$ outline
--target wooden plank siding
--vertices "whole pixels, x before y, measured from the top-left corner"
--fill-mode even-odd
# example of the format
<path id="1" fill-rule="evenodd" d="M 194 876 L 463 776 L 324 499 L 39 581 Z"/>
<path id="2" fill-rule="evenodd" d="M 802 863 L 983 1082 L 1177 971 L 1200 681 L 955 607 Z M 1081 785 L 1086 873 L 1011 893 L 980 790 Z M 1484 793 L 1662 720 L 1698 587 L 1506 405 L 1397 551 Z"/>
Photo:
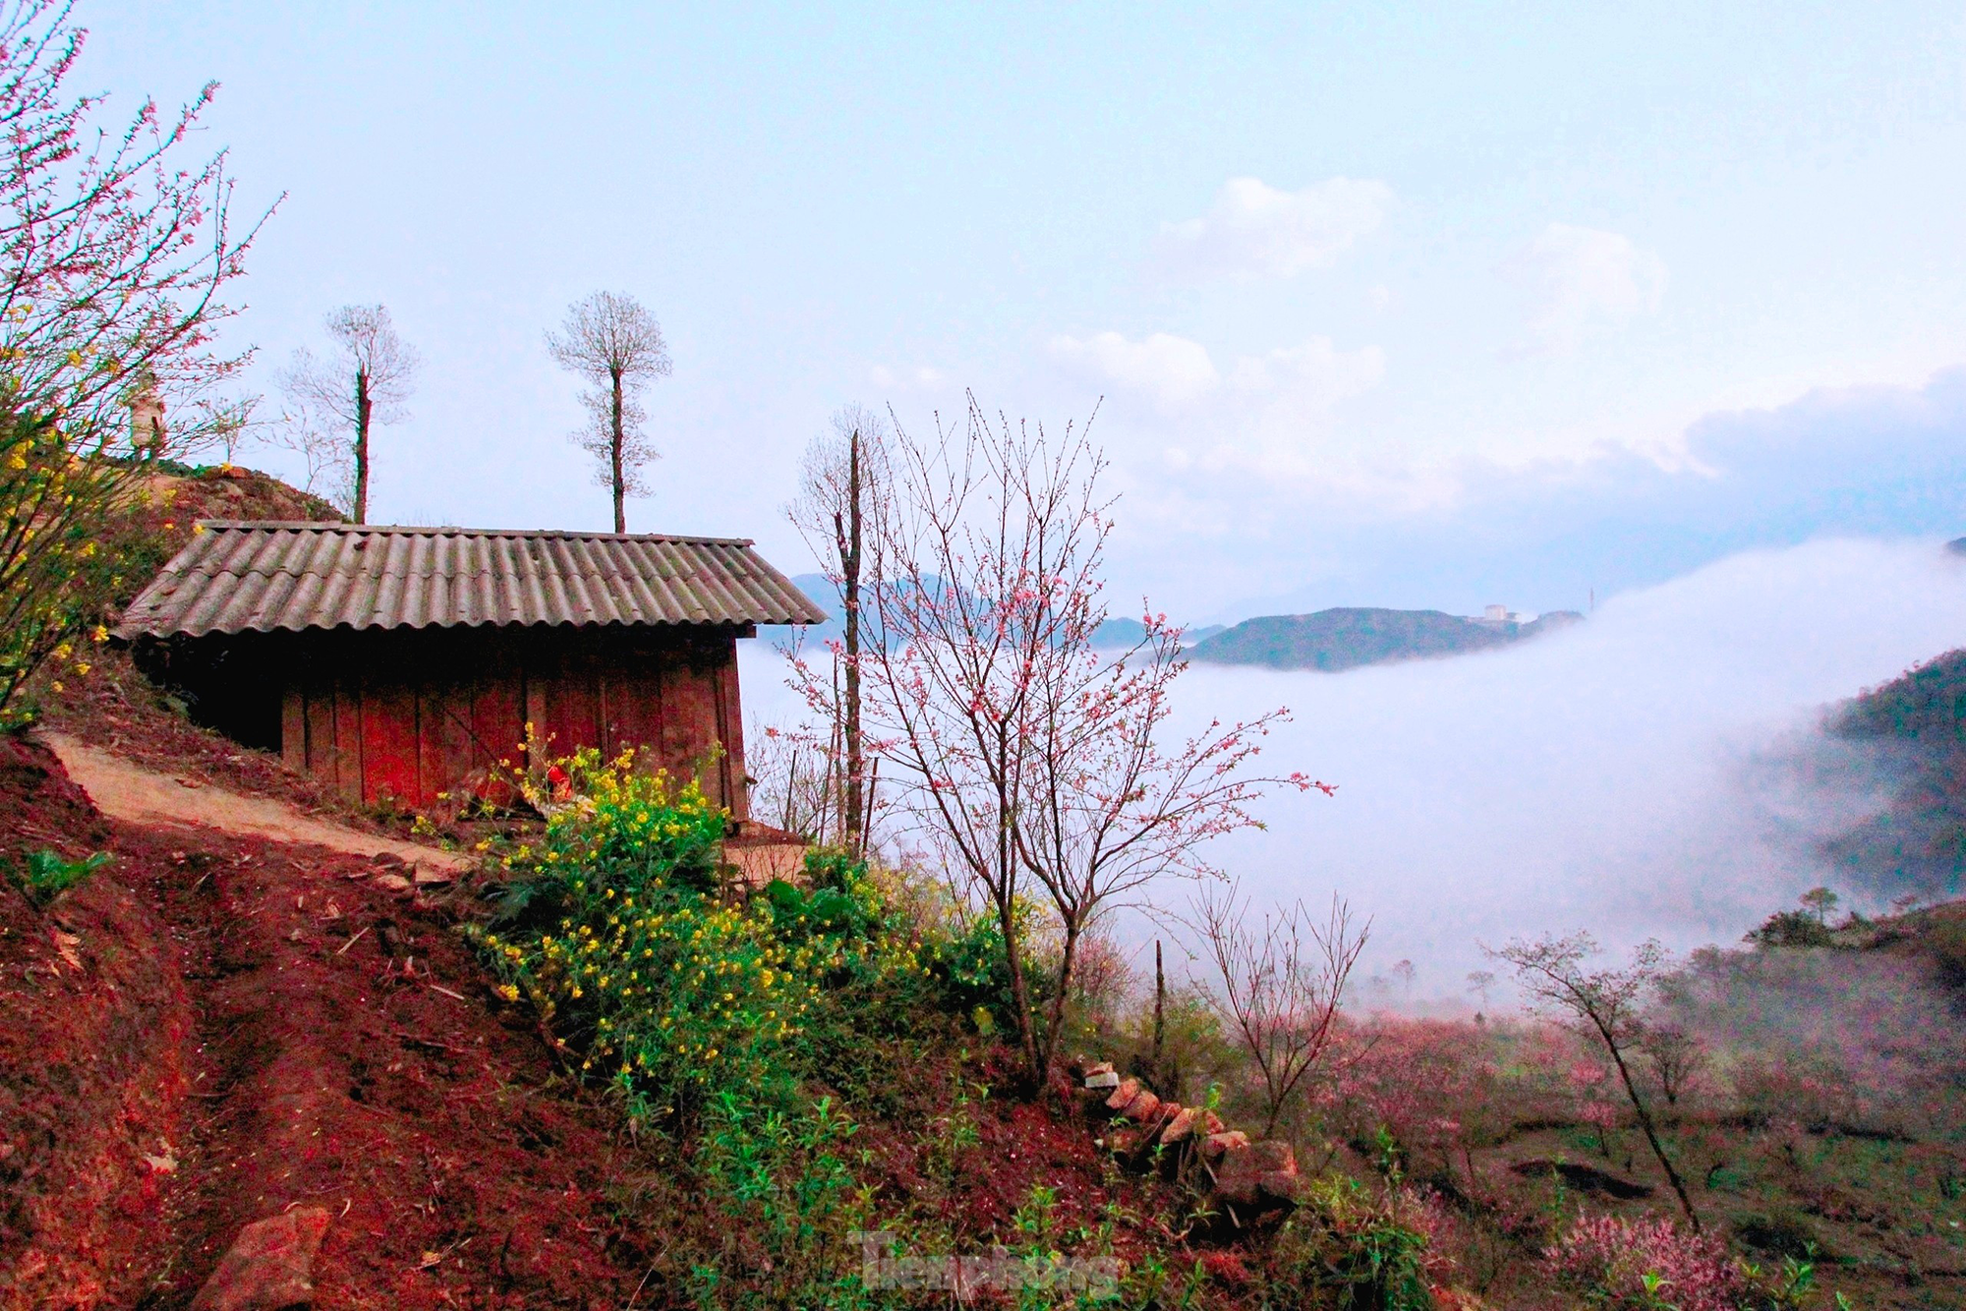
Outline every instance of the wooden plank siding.
<path id="1" fill-rule="evenodd" d="M 734 627 L 668 632 L 537 630 L 441 630 L 295 635 L 272 663 L 285 671 L 279 709 L 282 756 L 294 766 L 360 802 L 428 809 L 442 805 L 440 796 L 479 784 L 505 761 L 520 762 L 528 721 L 555 756 L 592 746 L 610 754 L 634 746 L 648 763 L 683 779 L 702 771 L 705 793 L 740 819 L 747 817 Z"/>

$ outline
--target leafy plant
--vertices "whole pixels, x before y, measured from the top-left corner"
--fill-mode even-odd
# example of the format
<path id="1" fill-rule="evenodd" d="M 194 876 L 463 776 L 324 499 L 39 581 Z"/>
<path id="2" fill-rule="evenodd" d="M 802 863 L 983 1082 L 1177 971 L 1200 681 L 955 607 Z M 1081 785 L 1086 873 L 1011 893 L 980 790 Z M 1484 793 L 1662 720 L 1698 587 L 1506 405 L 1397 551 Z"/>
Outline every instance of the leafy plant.
<path id="1" fill-rule="evenodd" d="M 110 862 L 112 858 L 108 852 L 98 852 L 78 861 L 69 861 L 50 849 L 41 849 L 26 853 L 21 865 L 15 870 L 15 879 L 25 894 L 37 905 L 46 905 L 55 898 Z"/>
<path id="2" fill-rule="evenodd" d="M 1314 1185 L 1311 1200 L 1283 1224 L 1269 1250 L 1262 1282 L 1266 1306 L 1331 1305 L 1351 1311 L 1431 1311 L 1434 1305 L 1426 1263 L 1430 1240 L 1416 1213 L 1419 1203 L 1407 1192 L 1396 1187 L 1375 1198 L 1350 1179 L 1324 1179 Z"/>

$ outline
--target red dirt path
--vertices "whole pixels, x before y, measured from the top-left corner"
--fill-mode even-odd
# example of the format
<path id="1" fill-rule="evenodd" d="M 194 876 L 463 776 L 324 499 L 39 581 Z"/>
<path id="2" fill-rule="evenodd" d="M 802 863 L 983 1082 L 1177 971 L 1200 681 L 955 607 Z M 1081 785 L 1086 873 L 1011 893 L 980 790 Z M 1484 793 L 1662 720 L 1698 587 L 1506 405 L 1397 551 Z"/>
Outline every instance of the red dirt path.
<path id="1" fill-rule="evenodd" d="M 45 749 L 0 736 L 0 862 L 45 845 L 73 857 L 106 848 L 116 860 L 42 912 L 8 882 L 0 891 L 0 1307 L 185 1306 L 241 1226 L 299 1202 L 326 1206 L 334 1214 L 316 1267 L 317 1307 L 622 1306 L 644 1273 L 643 1254 L 614 1219 L 605 1193 L 636 1169 L 608 1111 L 558 1078 L 529 1021 L 494 999 L 440 907 L 374 886 L 366 860 L 307 847 L 110 824 L 98 816 Z"/>

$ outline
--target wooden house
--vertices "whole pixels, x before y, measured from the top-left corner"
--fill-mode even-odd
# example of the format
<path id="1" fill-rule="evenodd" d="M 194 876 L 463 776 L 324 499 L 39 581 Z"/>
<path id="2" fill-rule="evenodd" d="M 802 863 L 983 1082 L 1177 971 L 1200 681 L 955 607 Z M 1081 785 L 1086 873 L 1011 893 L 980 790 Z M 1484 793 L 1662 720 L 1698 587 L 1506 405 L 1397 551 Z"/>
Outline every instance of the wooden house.
<path id="1" fill-rule="evenodd" d="M 148 672 L 184 695 L 195 717 L 249 745 L 280 751 L 288 764 L 355 800 L 429 810 L 519 757 L 529 723 L 557 756 L 583 746 L 643 749 L 645 759 L 684 776 L 701 771 L 706 792 L 741 822 L 748 817 L 736 642 L 760 625 L 823 622 L 819 609 L 743 540 L 653 535 L 364 526 L 313 522 L 206 522 L 129 607 L 117 632 Z"/>

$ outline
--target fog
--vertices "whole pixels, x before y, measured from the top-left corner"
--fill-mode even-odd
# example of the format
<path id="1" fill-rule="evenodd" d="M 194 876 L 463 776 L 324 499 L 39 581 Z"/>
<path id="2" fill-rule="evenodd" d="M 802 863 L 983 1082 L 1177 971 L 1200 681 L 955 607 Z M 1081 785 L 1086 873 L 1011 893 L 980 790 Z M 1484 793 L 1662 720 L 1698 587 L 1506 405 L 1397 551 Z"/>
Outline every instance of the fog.
<path id="1" fill-rule="evenodd" d="M 1466 996 L 1465 974 L 1488 965 L 1480 950 L 1514 936 L 1588 928 L 1613 948 L 1655 935 L 1676 949 L 1730 941 L 1828 875 L 1813 857 L 1814 840 L 1874 806 L 1876 797 L 1833 767 L 1837 755 L 1812 746 L 1824 707 L 1966 641 L 1966 563 L 1933 543 L 1836 540 L 1733 556 L 1677 580 L 1610 598 L 1586 623 L 1492 653 L 1323 674 L 1194 665 L 1180 682 L 1181 715 L 1246 718 L 1284 704 L 1294 720 L 1272 734 L 1262 763 L 1277 773 L 1298 769 L 1339 785 L 1335 796 L 1271 795 L 1257 808 L 1268 829 L 1218 840 L 1210 854 L 1261 902 L 1340 895 L 1374 922 L 1365 964 L 1386 1003 L 1417 1007 Z M 767 718 L 792 714 L 778 659 L 760 642 L 744 653 L 747 703 Z M 1114 932 L 1137 942 L 1154 931 L 1139 915 L 1118 916 Z M 1158 894 L 1165 909 L 1182 908 L 1187 890 L 1175 883 Z M 1399 960 L 1413 962 L 1413 983 L 1386 984 Z"/>

